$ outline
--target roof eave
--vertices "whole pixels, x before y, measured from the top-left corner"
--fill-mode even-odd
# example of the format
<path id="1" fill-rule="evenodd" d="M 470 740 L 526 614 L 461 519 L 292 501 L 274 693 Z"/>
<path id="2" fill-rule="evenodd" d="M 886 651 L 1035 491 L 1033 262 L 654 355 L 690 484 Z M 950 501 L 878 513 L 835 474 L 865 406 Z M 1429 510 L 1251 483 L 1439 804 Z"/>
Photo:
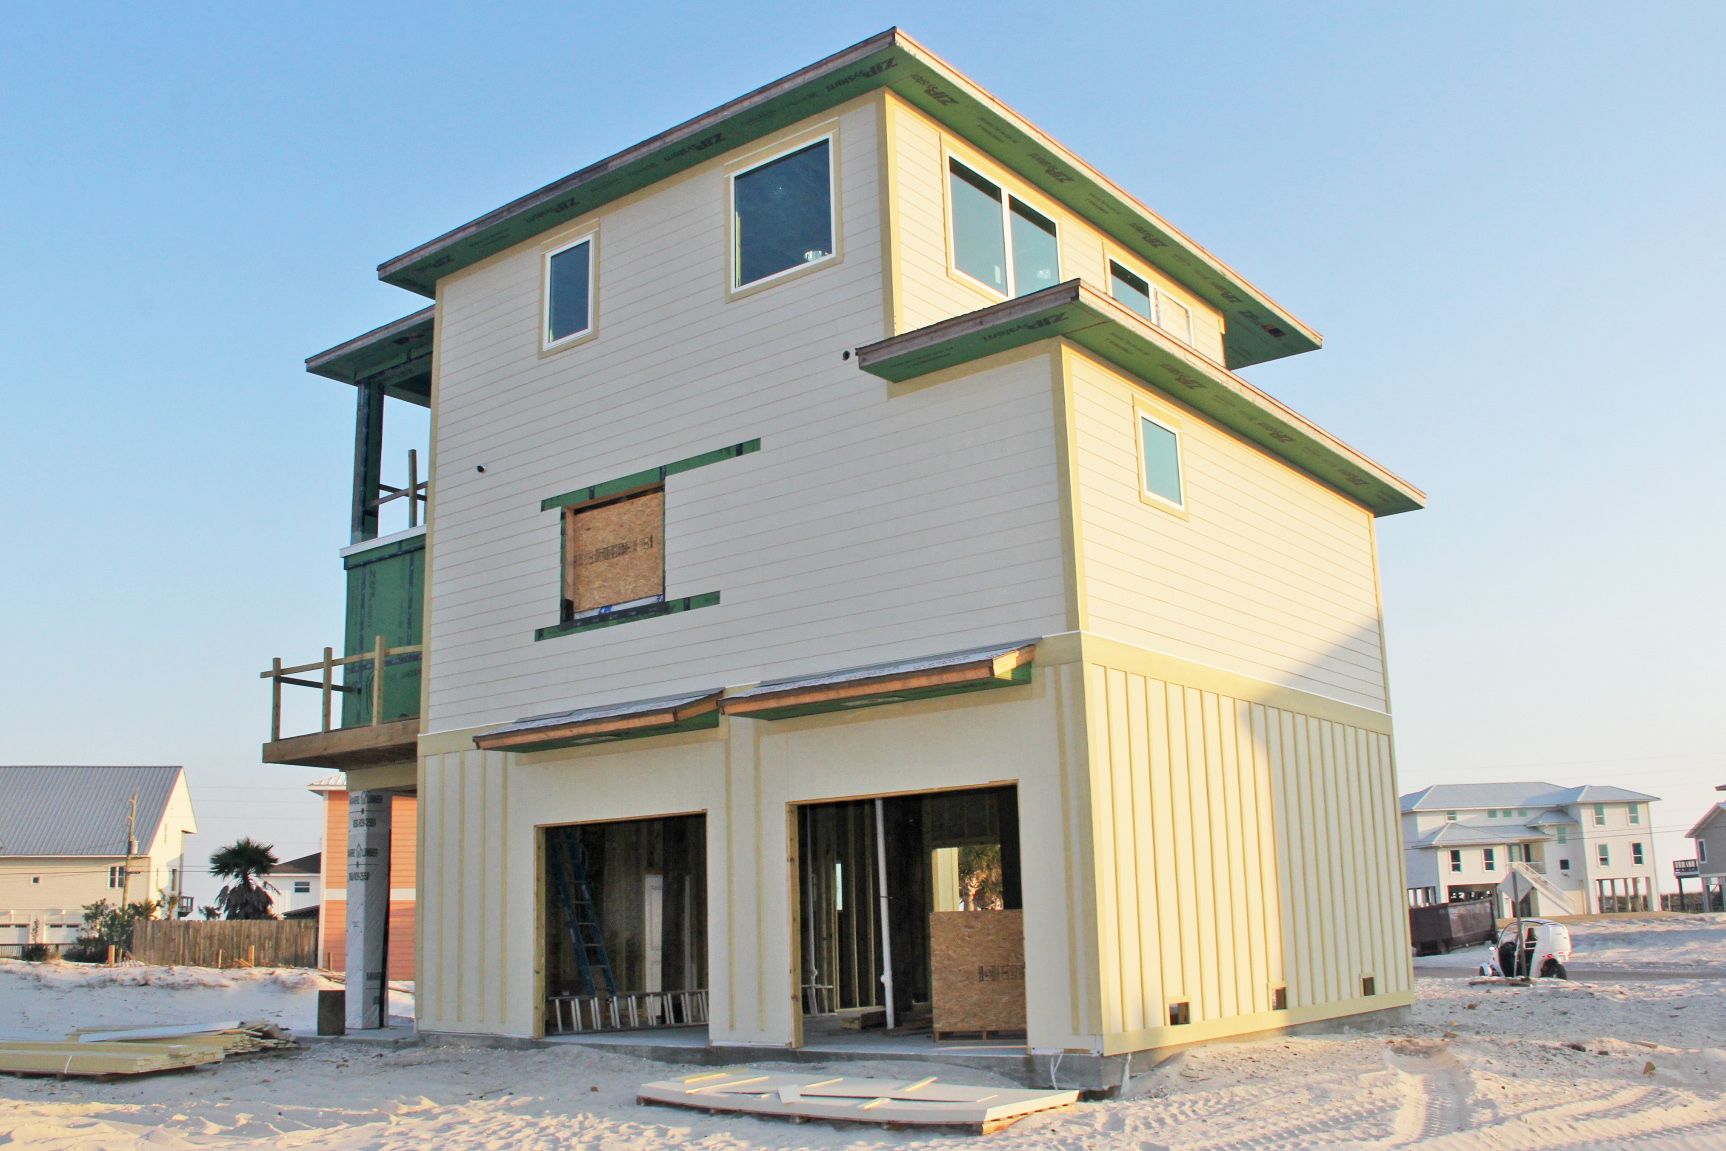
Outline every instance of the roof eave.
<path id="1" fill-rule="evenodd" d="M 432 345 L 435 328 L 435 304 L 307 357 L 305 362 L 308 373 L 347 384 L 380 383 L 388 395 L 424 406 L 428 404 Z"/>
<path id="2" fill-rule="evenodd" d="M 1323 337 L 1218 258 L 979 85 L 896 27 L 856 44 L 518 198 L 377 266 L 381 280 L 430 297 L 438 279 L 614 200 L 873 90 L 886 88 L 952 130 L 977 142 L 993 141 L 991 155 L 1129 249 L 1179 281 L 1227 317 L 1224 336 L 1228 366 L 1237 368 L 1319 348 Z"/>
<path id="3" fill-rule="evenodd" d="M 1161 391 L 1380 517 L 1425 507 L 1425 493 L 1225 368 L 1173 339 L 1128 309 L 1077 279 L 858 348 L 855 355 L 861 369 L 895 383 L 1045 340 L 1062 337 Z"/>

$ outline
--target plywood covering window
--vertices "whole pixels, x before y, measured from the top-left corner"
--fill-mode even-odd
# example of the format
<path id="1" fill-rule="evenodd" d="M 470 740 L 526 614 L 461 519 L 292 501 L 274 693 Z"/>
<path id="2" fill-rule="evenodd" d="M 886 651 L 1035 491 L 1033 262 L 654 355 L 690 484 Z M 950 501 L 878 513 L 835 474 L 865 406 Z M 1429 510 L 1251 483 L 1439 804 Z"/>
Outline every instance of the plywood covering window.
<path id="1" fill-rule="evenodd" d="M 603 501 L 564 509 L 563 620 L 568 621 L 605 609 L 655 602 L 664 598 L 664 488 L 658 487 Z"/>

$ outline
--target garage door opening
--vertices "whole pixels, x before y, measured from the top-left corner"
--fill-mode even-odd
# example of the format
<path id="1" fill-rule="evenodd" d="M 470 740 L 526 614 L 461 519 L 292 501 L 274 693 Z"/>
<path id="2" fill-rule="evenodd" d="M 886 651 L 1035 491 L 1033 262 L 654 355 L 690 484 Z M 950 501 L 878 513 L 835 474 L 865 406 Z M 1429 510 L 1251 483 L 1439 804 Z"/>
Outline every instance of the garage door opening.
<path id="1" fill-rule="evenodd" d="M 1010 786 L 800 806 L 797 812 L 799 913 L 800 995 L 805 1044 L 880 1029 L 900 1037 L 920 1034 L 935 1039 L 1022 1036 L 1025 1028 L 1024 929 L 1022 917 L 1016 789 Z"/>
<path id="2" fill-rule="evenodd" d="M 542 883 L 545 917 L 545 1030 L 548 1035 L 668 1027 L 705 1027 L 708 1016 L 705 816 L 697 815 L 544 827 Z"/>

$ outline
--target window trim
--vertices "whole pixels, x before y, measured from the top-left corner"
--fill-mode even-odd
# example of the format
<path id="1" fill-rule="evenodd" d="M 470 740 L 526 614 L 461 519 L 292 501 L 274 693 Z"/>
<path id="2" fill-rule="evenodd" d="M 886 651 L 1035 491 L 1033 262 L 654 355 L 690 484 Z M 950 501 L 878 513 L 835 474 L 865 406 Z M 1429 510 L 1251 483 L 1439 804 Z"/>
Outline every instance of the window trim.
<path id="1" fill-rule="evenodd" d="M 1183 422 L 1135 397 L 1133 413 L 1134 419 L 1132 427 L 1137 465 L 1137 487 L 1140 500 L 1144 504 L 1186 519 L 1189 513 L 1186 497 L 1188 474 L 1184 449 L 1185 429 Z M 1142 420 L 1148 420 L 1175 435 L 1177 472 L 1180 482 L 1180 502 L 1172 501 L 1158 493 L 1150 492 L 1146 484 L 1145 455 Z"/>
<path id="2" fill-rule="evenodd" d="M 784 282 L 842 262 L 843 256 L 839 131 L 836 120 L 792 137 L 783 138 L 726 166 L 724 170 L 725 192 L 723 273 L 727 300 L 742 298 Z M 737 284 L 739 254 L 735 238 L 735 182 L 738 177 L 824 141 L 828 144 L 829 168 L 829 206 L 833 251 L 823 258 L 790 267 L 744 284 Z"/>
<path id="3" fill-rule="evenodd" d="M 1493 872 L 1497 870 L 1497 866 L 1496 849 L 1492 847 L 1486 847 L 1482 849 L 1482 868 L 1483 872 Z"/>
<path id="4" fill-rule="evenodd" d="M 1104 244 L 1104 267 L 1105 293 L 1110 299 L 1127 307 L 1113 292 L 1113 264 L 1146 284 L 1151 304 L 1152 316 L 1144 319 L 1161 332 L 1176 340 L 1189 349 L 1196 350 L 1196 333 L 1197 325 L 1195 304 L 1186 300 L 1163 286 L 1167 279 L 1152 272 L 1150 266 L 1131 258 L 1113 245 Z M 1185 333 L 1173 331 L 1162 322 L 1162 303 L 1165 298 L 1186 314 Z"/>
<path id="5" fill-rule="evenodd" d="M 1461 849 L 1449 849 L 1449 869 L 1450 873 L 1455 874 L 1462 873 L 1464 869 L 1463 855 Z"/>
<path id="6" fill-rule="evenodd" d="M 1631 843 L 1631 861 L 1633 866 L 1646 866 L 1646 850 L 1644 844 L 1640 841 Z"/>
<path id="7" fill-rule="evenodd" d="M 1597 844 L 1597 865 L 1601 867 L 1611 867 L 1609 845 L 1605 843 Z"/>
<path id="8" fill-rule="evenodd" d="M 942 192 L 947 269 L 949 277 L 981 293 L 994 302 L 1020 298 L 1016 291 L 1011 220 L 1011 203 L 1015 200 L 1054 224 L 1056 260 L 1055 283 L 1062 283 L 1062 248 L 1063 234 L 1062 215 L 1037 197 L 1023 194 L 1019 186 L 1004 179 L 993 165 L 982 163 L 958 152 L 942 139 L 940 181 Z M 951 167 L 956 162 L 979 179 L 996 187 L 1001 192 L 1001 219 L 1007 291 L 1004 295 L 993 286 L 960 269 L 956 262 L 956 220 L 952 202 Z"/>
<path id="9" fill-rule="evenodd" d="M 542 249 L 540 343 L 540 351 L 542 355 L 588 341 L 597 335 L 597 308 L 599 249 L 597 222 L 586 226 L 577 234 L 567 233 Z M 588 270 L 587 322 L 585 327 L 555 340 L 550 337 L 551 271 L 553 257 L 585 243 L 589 245 Z"/>

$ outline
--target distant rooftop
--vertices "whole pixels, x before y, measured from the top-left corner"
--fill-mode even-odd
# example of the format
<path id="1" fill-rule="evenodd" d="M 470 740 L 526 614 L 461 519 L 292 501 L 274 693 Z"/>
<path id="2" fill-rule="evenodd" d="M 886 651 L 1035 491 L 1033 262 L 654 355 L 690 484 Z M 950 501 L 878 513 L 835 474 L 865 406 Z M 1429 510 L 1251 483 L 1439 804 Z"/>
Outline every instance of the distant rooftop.
<path id="1" fill-rule="evenodd" d="M 1541 781 L 1435 785 L 1399 797 L 1399 809 L 1403 812 L 1417 811 L 1563 807 L 1584 803 L 1655 802 L 1659 797 L 1613 786 L 1591 785 L 1567 788 Z"/>
<path id="2" fill-rule="evenodd" d="M 132 833 L 137 853 L 146 851 L 158 834 L 168 802 L 184 770 L 178 766 L 20 765 L 0 767 L 0 857 L 122 857 L 128 854 L 128 829 L 133 795 L 138 796 L 136 822 Z"/>

